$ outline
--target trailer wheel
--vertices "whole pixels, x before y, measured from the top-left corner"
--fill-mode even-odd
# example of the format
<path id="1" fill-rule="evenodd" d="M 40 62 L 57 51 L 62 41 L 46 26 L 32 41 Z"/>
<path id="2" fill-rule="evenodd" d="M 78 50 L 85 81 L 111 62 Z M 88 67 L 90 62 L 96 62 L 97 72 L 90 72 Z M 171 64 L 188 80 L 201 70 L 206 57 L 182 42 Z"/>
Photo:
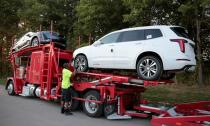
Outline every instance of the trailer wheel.
<path id="1" fill-rule="evenodd" d="M 37 86 L 35 86 L 33 93 L 33 96 L 37 98 L 40 97 L 35 93 L 37 93 L 36 90 L 41 87 Z"/>
<path id="2" fill-rule="evenodd" d="M 79 101 L 77 100 L 72 99 L 71 102 L 71 110 L 77 110 L 79 107 Z M 71 92 L 72 97 L 79 97 L 79 95 L 76 91 L 72 89 Z"/>
<path id="3" fill-rule="evenodd" d="M 14 86 L 13 81 L 9 81 L 7 88 L 7 91 L 9 95 L 15 95 Z"/>
<path id="4" fill-rule="evenodd" d="M 115 104 L 111 103 L 113 104 L 105 104 L 104 107 L 104 116 L 107 117 L 115 112 L 115 108 L 116 108 Z"/>
<path id="5" fill-rule="evenodd" d="M 103 106 L 104 105 L 93 102 L 85 101 L 84 103 L 83 101 L 82 107 L 83 105 L 83 110 L 88 116 L 93 117 L 100 117 L 102 115 L 103 111 Z M 84 99 L 91 100 L 100 100 L 100 96 L 99 92 L 92 90 L 93 91 L 89 91 L 84 95 Z"/>

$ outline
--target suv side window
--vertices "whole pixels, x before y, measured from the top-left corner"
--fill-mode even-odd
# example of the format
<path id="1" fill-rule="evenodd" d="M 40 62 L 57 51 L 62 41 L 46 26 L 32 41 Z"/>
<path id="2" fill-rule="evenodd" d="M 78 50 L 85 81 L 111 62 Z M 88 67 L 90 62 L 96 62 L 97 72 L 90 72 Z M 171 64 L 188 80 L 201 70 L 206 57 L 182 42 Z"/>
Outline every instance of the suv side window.
<path id="1" fill-rule="evenodd" d="M 147 39 L 151 39 L 161 37 L 163 36 L 160 30 L 161 29 L 145 29 L 145 38 Z"/>
<path id="2" fill-rule="evenodd" d="M 118 38 L 118 42 L 124 42 L 131 41 L 144 40 L 145 39 L 144 34 L 144 30 L 135 30 L 131 31 L 128 31 L 122 32 L 119 39 Z"/>
<path id="3" fill-rule="evenodd" d="M 113 33 L 105 37 L 100 40 L 101 44 L 106 44 L 118 42 L 117 41 L 120 33 L 119 32 L 117 33 Z"/>

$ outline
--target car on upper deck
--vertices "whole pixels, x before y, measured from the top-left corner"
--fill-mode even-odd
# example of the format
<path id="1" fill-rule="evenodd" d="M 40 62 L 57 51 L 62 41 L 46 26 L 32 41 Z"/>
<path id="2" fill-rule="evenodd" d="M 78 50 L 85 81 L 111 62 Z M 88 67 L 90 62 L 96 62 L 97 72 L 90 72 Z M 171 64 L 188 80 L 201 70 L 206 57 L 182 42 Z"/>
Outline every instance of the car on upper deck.
<path id="1" fill-rule="evenodd" d="M 65 49 L 66 47 L 66 40 L 65 36 L 61 35 L 60 33 L 48 31 L 40 31 L 38 32 L 28 32 L 25 34 L 18 40 L 15 43 L 12 49 L 13 51 L 17 51 L 24 48 L 28 47 L 37 46 L 41 44 L 47 44 L 51 42 L 54 42 L 56 46 L 61 47 L 59 48 Z"/>

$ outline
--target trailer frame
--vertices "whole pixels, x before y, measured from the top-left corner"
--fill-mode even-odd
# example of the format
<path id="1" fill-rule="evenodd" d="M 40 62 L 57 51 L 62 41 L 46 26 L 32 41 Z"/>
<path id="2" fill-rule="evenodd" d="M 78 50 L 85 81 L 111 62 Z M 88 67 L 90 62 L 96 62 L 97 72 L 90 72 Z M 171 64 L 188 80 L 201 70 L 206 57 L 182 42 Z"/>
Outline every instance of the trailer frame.
<path id="1" fill-rule="evenodd" d="M 72 88 L 73 90 L 73 94 L 72 108 L 76 110 L 82 101 L 83 109 L 87 115 L 94 117 L 100 116 L 104 111 L 104 115 L 109 119 L 129 119 L 132 117 L 140 117 L 147 118 L 155 114 L 160 116 L 153 117 L 151 123 L 154 126 L 172 125 L 202 126 L 206 120 L 206 122 L 210 121 L 210 102 L 202 102 L 174 105 L 174 107 L 162 109 L 159 107 L 150 106 L 147 101 L 142 98 L 141 94 L 145 92 L 147 86 L 156 86 L 160 85 L 173 84 L 174 82 L 170 80 L 147 81 L 134 77 L 98 72 L 81 72 L 76 74 L 71 80 L 73 84 Z M 70 62 L 73 58 L 72 51 L 63 50 L 56 47 L 51 42 L 50 44 L 27 48 L 14 52 L 11 51 L 10 56 L 13 72 L 13 77 L 8 77 L 6 87 L 6 89 L 13 84 L 14 94 L 25 96 L 36 96 L 45 100 L 56 100 L 61 98 L 61 72 L 62 70 L 60 64 L 61 63 L 60 59 L 64 59 Z M 16 58 L 23 56 L 28 58 L 27 64 L 22 68 L 16 64 Z M 97 109 L 96 113 L 92 113 L 85 107 L 89 106 L 93 107 L 89 109 Z M 171 112 L 172 108 L 174 112 L 182 114 L 172 116 Z M 201 114 L 197 111 L 198 109 L 206 113 Z M 96 97 L 94 99 L 88 98 L 92 96 Z M 71 71 L 73 71 L 73 67 L 70 67 Z M 207 103 L 208 107 L 204 107 Z"/>

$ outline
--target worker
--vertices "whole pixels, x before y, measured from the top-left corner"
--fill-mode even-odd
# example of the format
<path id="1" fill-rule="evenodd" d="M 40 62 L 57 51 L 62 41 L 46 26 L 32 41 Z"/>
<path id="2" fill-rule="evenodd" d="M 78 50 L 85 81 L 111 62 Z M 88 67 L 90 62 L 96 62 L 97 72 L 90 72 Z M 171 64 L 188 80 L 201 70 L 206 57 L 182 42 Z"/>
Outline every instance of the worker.
<path id="1" fill-rule="evenodd" d="M 61 106 L 61 111 L 62 115 L 64 113 L 67 115 L 72 115 L 70 108 L 71 102 L 71 92 L 72 88 L 71 90 L 72 83 L 70 82 L 70 78 L 75 75 L 76 69 L 74 73 L 73 73 L 69 70 L 70 66 L 70 64 L 69 63 L 65 63 L 63 64 L 62 77 L 62 86 L 61 84 L 62 91 Z"/>

